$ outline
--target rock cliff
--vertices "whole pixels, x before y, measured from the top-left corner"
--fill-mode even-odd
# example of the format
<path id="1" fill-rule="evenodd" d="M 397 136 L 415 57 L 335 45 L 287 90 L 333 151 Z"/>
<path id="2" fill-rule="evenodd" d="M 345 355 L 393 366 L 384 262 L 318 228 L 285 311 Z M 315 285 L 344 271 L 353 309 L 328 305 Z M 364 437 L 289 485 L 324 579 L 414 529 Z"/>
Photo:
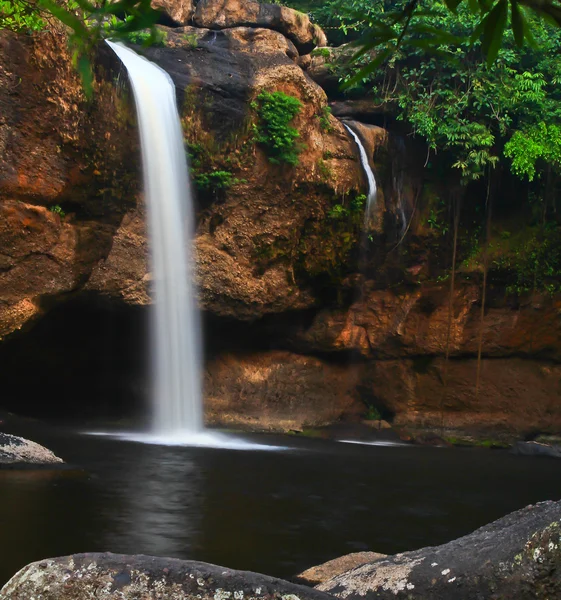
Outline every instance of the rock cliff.
<path id="1" fill-rule="evenodd" d="M 364 238 L 360 199 L 366 184 L 355 145 L 340 122 L 331 115 L 325 91 L 309 75 L 321 81 L 321 59 L 301 55 L 326 42 L 320 30 L 297 12 L 275 5 L 204 0 L 198 4 L 162 1 L 155 3 L 163 12 L 165 46 L 138 50 L 169 72 L 176 85 L 186 144 L 197 189 L 196 261 L 201 304 L 208 324 L 207 413 L 211 422 L 277 429 L 295 429 L 357 417 L 370 405 L 402 427 L 446 428 L 479 433 L 484 429 L 517 435 L 561 429 L 561 300 L 535 296 L 525 301 L 515 301 L 498 288 L 491 291 L 482 321 L 479 273 L 462 272 L 450 304 L 449 283 L 436 281 L 449 254 L 426 223 L 437 182 L 426 175 L 424 149 L 377 126 L 350 122 L 361 138 L 376 172 L 379 191 L 376 225 Z M 138 145 L 126 75 L 107 47 L 98 49 L 95 100 L 86 102 L 67 53 L 64 32 L 48 31 L 29 38 L 0 33 L 0 322 L 2 365 L 8 379 L 28 333 L 39 319 L 61 303 L 103 298 L 121 308 L 149 305 L 150 285 L 142 198 L 139 190 Z M 292 123 L 299 133 L 300 158 L 296 166 L 274 164 L 254 134 L 259 122 L 259 97 L 262 92 L 281 92 L 299 100 L 302 107 Z M 347 119 L 372 108 L 335 104 L 334 111 Z M 483 361 L 476 390 L 480 335 Z"/>

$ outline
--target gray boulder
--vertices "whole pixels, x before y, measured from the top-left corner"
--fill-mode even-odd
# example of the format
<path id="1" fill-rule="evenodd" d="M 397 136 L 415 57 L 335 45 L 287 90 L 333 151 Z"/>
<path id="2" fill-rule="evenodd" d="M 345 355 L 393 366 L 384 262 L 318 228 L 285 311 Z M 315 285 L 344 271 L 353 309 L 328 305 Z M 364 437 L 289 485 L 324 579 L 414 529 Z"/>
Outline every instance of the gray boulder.
<path id="1" fill-rule="evenodd" d="M 89 553 L 49 559 L 30 564 L 18 572 L 0 591 L 0 600 L 79 600 L 257 600 L 334 600 L 329 596 L 313 589 L 256 573 L 232 570 L 199 562 L 139 555 L 131 556 L 106 553 Z"/>
<path id="2" fill-rule="evenodd" d="M 63 465 L 63 460 L 46 448 L 36 443 L 24 438 L 0 432 L 0 468 L 18 468 L 48 466 Z"/>
<path id="3" fill-rule="evenodd" d="M 561 597 L 561 502 L 547 501 L 512 513 L 459 539 L 443 545 L 400 554 L 359 566 L 319 585 L 317 589 L 347 600 L 379 599 L 436 600 L 550 600 Z"/>

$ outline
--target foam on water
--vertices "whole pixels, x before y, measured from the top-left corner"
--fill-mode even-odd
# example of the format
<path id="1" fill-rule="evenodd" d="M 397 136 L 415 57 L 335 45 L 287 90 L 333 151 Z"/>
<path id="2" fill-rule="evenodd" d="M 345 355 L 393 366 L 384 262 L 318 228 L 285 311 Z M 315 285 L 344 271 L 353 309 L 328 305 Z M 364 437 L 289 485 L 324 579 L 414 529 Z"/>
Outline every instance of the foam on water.
<path id="1" fill-rule="evenodd" d="M 241 437 L 234 435 L 205 431 L 194 434 L 188 431 L 184 432 L 177 431 L 171 434 L 157 434 L 149 432 L 144 433 L 140 432 L 97 432 L 85 432 L 87 435 L 108 437 L 119 440 L 153 445 L 166 446 L 200 447 L 235 450 L 246 450 L 277 451 L 289 449 L 287 446 L 267 445 L 248 441 Z"/>
<path id="2" fill-rule="evenodd" d="M 409 444 L 402 443 L 398 442 L 386 441 L 369 441 L 371 442 L 356 440 L 337 440 L 337 442 L 342 443 L 354 444 L 374 446 L 385 446 L 389 447 L 394 446 L 408 446 Z"/>

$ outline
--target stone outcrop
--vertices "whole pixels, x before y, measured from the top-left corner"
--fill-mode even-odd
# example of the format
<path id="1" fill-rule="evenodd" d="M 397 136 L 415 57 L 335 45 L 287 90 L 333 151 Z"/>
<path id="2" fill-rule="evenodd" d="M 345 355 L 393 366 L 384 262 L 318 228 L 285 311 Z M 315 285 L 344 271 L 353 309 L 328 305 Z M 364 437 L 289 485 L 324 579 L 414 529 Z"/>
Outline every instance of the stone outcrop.
<path id="1" fill-rule="evenodd" d="M 294 43 L 300 54 L 306 54 L 318 46 L 327 46 L 327 40 L 323 30 L 309 20 L 308 16 L 295 10 L 276 4 L 264 4 L 257 2 L 242 0 L 201 0 L 197 5 L 193 19 L 194 24 L 199 27 L 213 29 L 224 29 L 238 27 L 268 28 L 278 31 Z"/>
<path id="2" fill-rule="evenodd" d="M 88 107 L 66 48 L 66 36 L 54 29 L 36 37 L 16 36 L 7 32 L 0 32 L 0 201 L 0 285 L 2 292 L 0 303 L 0 338 L 20 328 L 43 312 L 45 303 L 80 289 L 100 259 L 107 255 L 123 212 L 135 199 L 135 178 L 131 171 L 131 160 L 135 144 L 129 139 L 127 126 L 119 117 L 119 104 L 113 85 L 99 84 L 95 103 Z"/>
<path id="3" fill-rule="evenodd" d="M 158 10 L 162 13 L 161 23 L 165 25 L 172 25 L 179 26 L 188 24 L 194 13 L 195 8 L 193 0 L 152 0 L 151 3 L 152 7 Z"/>
<path id="4" fill-rule="evenodd" d="M 464 537 L 443 545 L 395 555 L 360 566 L 319 585 L 317 589 L 348 600 L 358 600 L 375 598 L 397 600 L 472 600 L 476 598 L 498 598 L 524 600 L 544 600 L 561 596 L 561 502 L 544 502 L 520 510 L 479 529 Z"/>
<path id="5" fill-rule="evenodd" d="M 192 597 L 201 600 L 233 599 L 242 600 L 330 600 L 330 596 L 312 589 L 260 574 L 234 570 L 199 562 L 139 555 L 130 556 L 107 553 L 90 553 L 43 560 L 29 565 L 17 573 L 0 591 L 0 600 L 29 600 L 35 597 L 44 600 L 84 600 L 94 598 L 101 600 L 135 600 L 141 598 L 145 600 L 185 600 Z"/>
<path id="6" fill-rule="evenodd" d="M 206 170 L 230 170 L 238 181 L 226 194 L 206 198 L 207 205 L 201 213 L 197 231 L 196 256 L 201 306 L 213 314 L 237 319 L 254 320 L 265 315 L 309 308 L 317 304 L 317 297 L 307 282 L 296 281 L 290 259 L 298 254 L 306 224 L 322 225 L 335 197 L 361 189 L 362 175 L 353 144 L 340 123 L 329 116 L 329 131 L 322 129 L 321 120 L 327 101 L 324 91 L 308 78 L 294 61 L 296 53 L 291 43 L 278 32 L 267 29 L 252 29 L 243 27 L 214 31 L 191 28 L 168 30 L 168 48 L 152 48 L 145 51 L 149 58 L 159 64 L 171 75 L 179 89 L 184 91 L 182 117 L 187 139 L 207 160 Z M 255 122 L 256 114 L 250 105 L 262 91 L 281 91 L 301 100 L 303 107 L 292 123 L 300 133 L 299 142 L 305 148 L 295 168 L 271 165 L 264 150 L 252 141 L 251 123 Z"/>
<path id="7" fill-rule="evenodd" d="M 36 443 L 21 437 L 0 432 L 0 469 L 5 468 L 11 469 L 37 467 L 50 467 L 63 464 L 63 460 L 46 448 Z"/>

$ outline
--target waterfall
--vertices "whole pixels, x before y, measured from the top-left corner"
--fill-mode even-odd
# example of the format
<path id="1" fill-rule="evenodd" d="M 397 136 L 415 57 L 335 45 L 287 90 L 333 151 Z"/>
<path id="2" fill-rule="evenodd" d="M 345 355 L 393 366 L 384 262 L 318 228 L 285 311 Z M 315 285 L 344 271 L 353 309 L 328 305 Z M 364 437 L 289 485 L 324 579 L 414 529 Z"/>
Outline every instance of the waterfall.
<path id="1" fill-rule="evenodd" d="M 366 223 L 368 224 L 369 219 L 376 204 L 377 192 L 377 187 L 376 180 L 365 149 L 359 136 L 354 132 L 350 126 L 343 122 L 344 126 L 353 138 L 359 150 L 361 163 L 367 177 L 368 185 L 368 191 L 365 218 Z"/>
<path id="2" fill-rule="evenodd" d="M 151 266 L 154 282 L 154 305 L 151 318 L 153 385 L 152 395 L 153 417 L 152 432 L 160 436 L 175 436 L 195 434 L 203 430 L 201 379 L 202 352 L 201 348 L 200 317 L 196 305 L 195 290 L 192 281 L 192 265 L 191 246 L 193 234 L 193 206 L 182 131 L 176 103 L 175 87 L 169 75 L 161 68 L 121 44 L 106 41 L 127 68 L 135 100 L 141 139 L 143 172 L 151 252 Z"/>

